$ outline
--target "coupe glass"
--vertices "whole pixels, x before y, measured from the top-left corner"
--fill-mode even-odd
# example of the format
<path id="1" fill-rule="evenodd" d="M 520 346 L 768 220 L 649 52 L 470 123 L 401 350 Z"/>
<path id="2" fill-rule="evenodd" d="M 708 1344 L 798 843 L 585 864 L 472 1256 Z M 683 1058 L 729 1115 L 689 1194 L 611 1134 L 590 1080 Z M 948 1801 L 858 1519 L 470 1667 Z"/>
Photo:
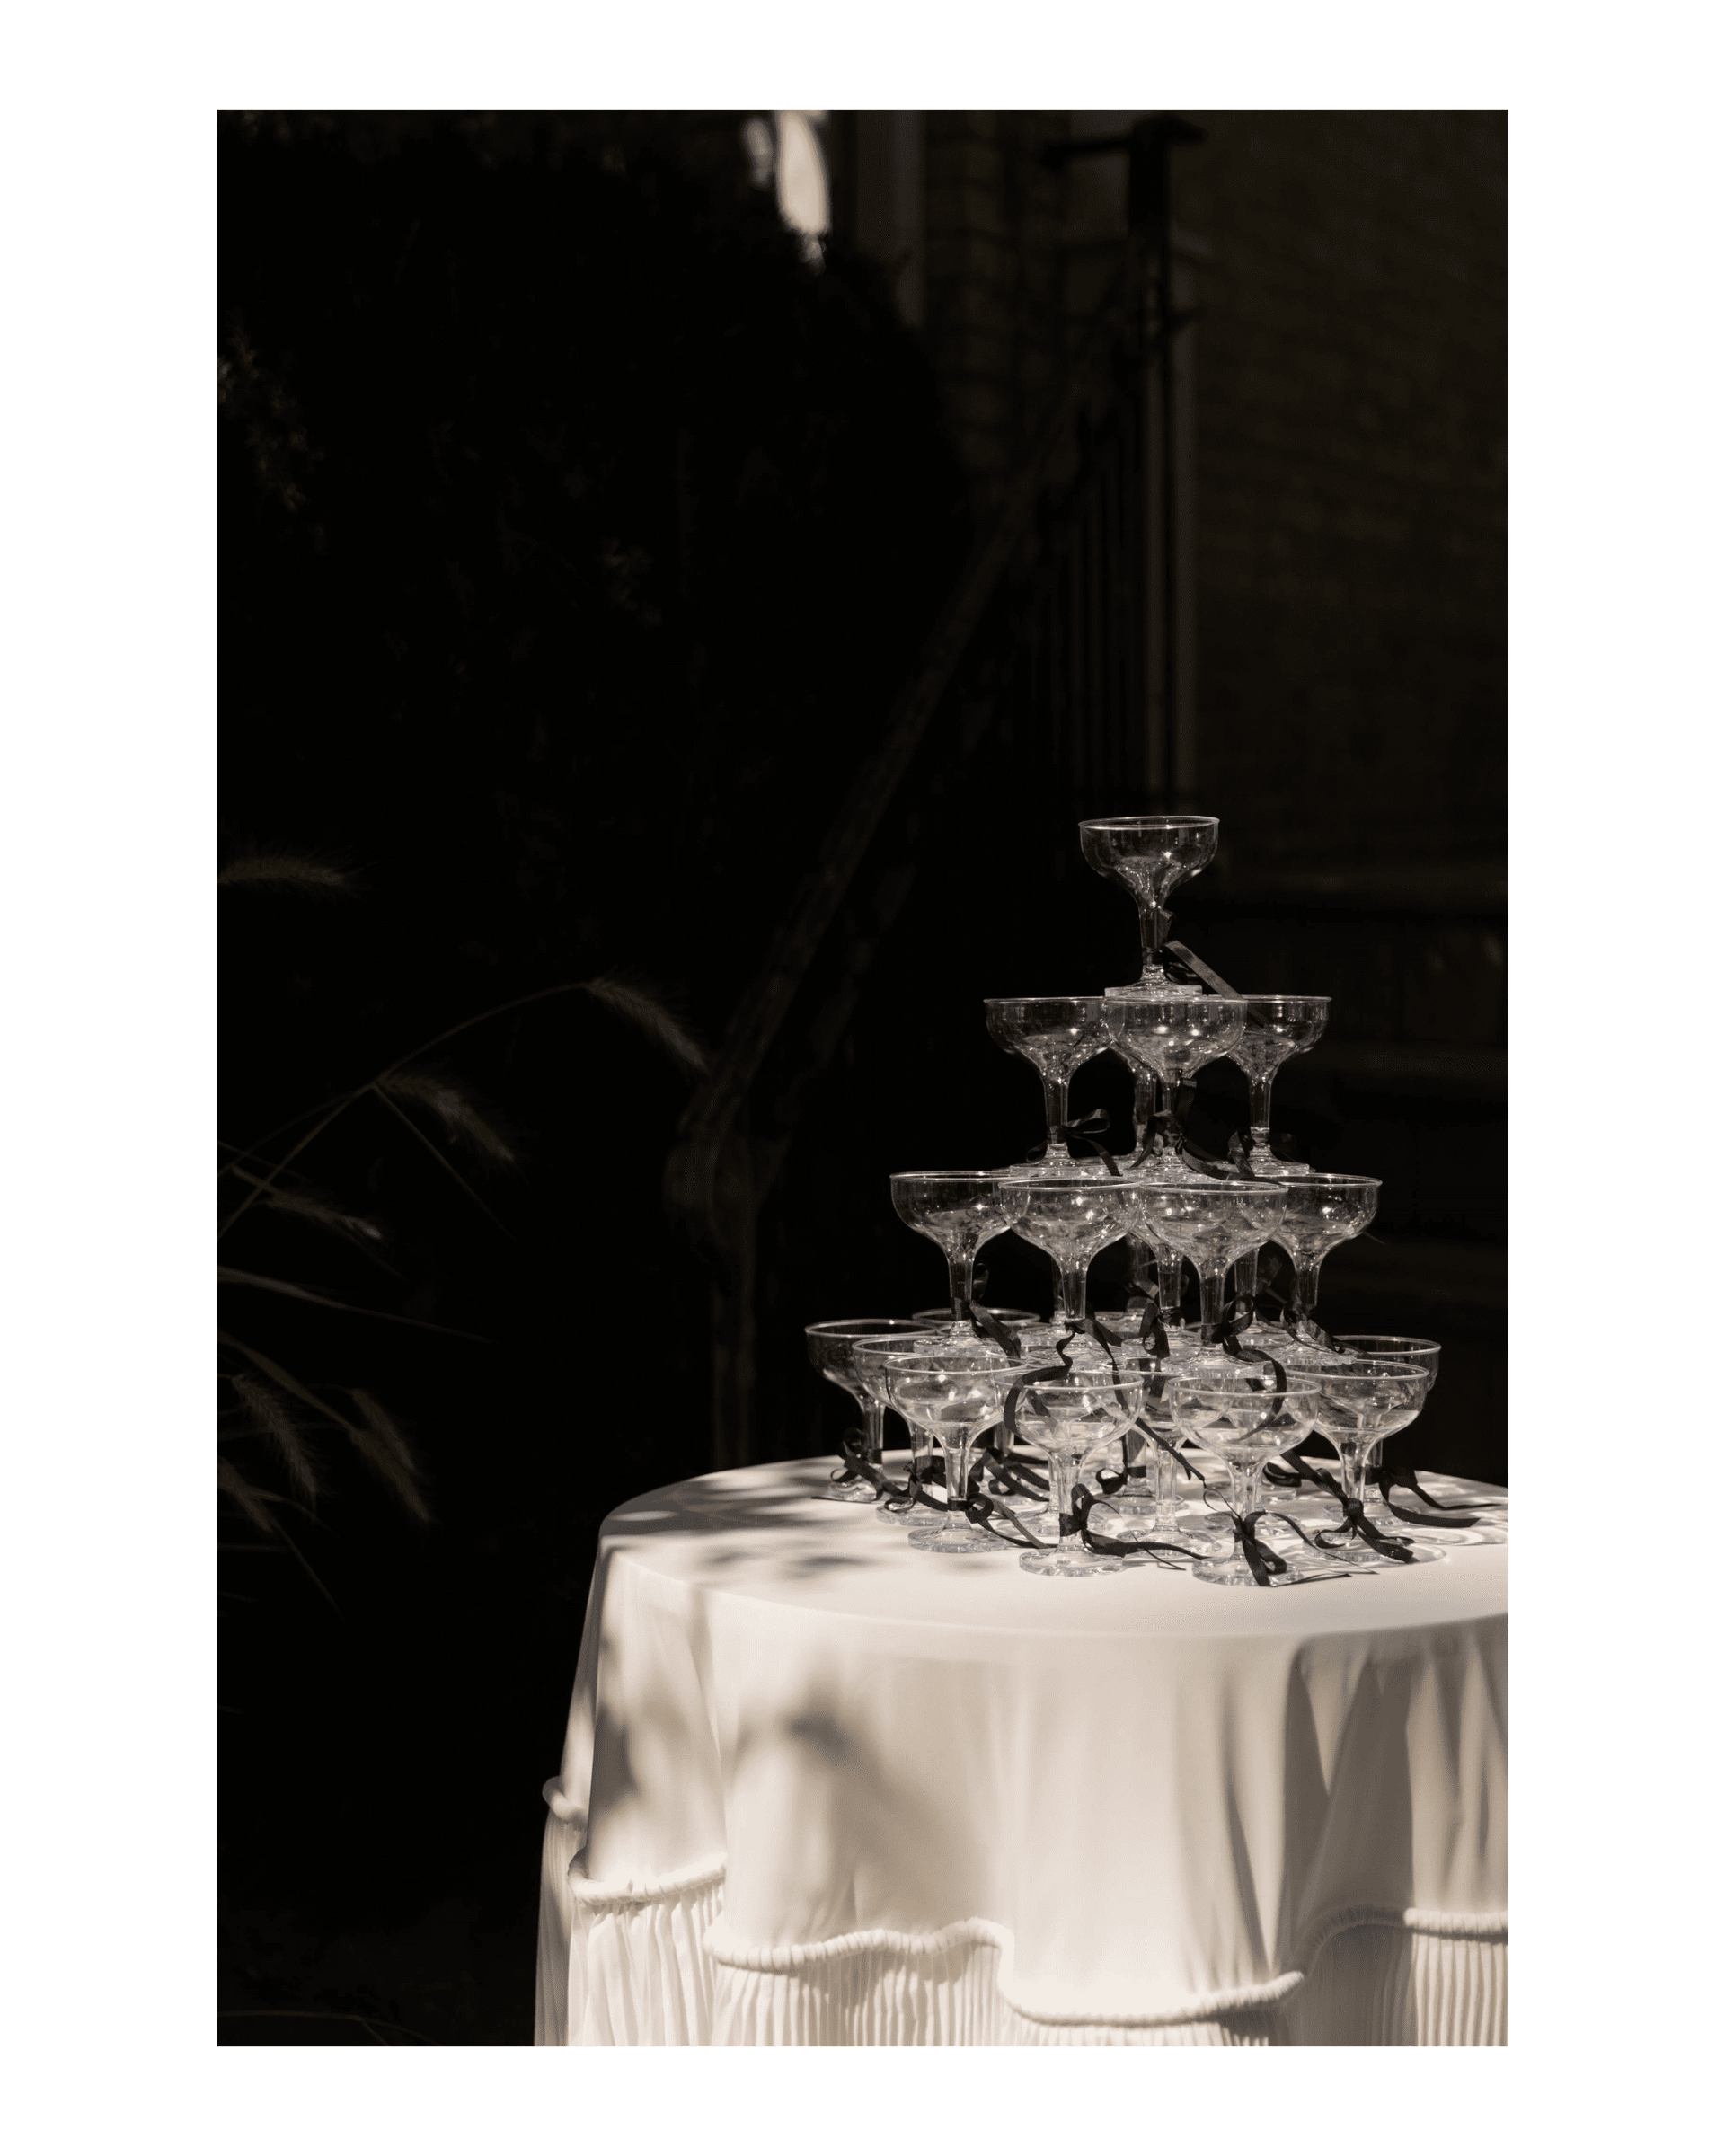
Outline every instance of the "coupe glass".
<path id="1" fill-rule="evenodd" d="M 1098 1491 L 1098 1505 L 1106 1511 L 1105 1532 L 1119 1540 L 1149 1539 L 1175 1543 L 1195 1554 L 1204 1554 L 1209 1543 L 1185 1538 L 1177 1522 L 1181 1507 L 1200 1504 L 1208 1493 L 1195 1472 L 1184 1475 L 1165 1446 L 1178 1446 L 1182 1434 L 1174 1419 L 1169 1392 L 1173 1365 L 1157 1358 L 1149 1348 L 1128 1339 L 1116 1353 L 1119 1365 L 1140 1374 L 1145 1384 L 1138 1413 L 1114 1445 L 1098 1453 L 1093 1464 L 1114 1471 L 1125 1455 L 1126 1487 L 1106 1498 Z M 1149 1432 L 1165 1441 L 1156 1445 Z"/>
<path id="2" fill-rule="evenodd" d="M 1334 1445 L 1340 1461 L 1340 1483 L 1345 1498 L 1363 1498 L 1362 1478 L 1372 1448 L 1417 1419 L 1430 1383 L 1427 1371 L 1411 1363 L 1376 1357 L 1347 1356 L 1324 1358 L 1300 1374 L 1314 1377 L 1319 1392 L 1312 1427 Z M 1345 1564 L 1369 1567 L 1388 1563 L 1361 1542 L 1323 1551 L 1324 1559 Z M 1436 1549 L 1414 1546 L 1415 1561 L 1430 1561 L 1439 1554 Z"/>
<path id="3" fill-rule="evenodd" d="M 1438 1382 L 1441 1349 L 1438 1342 L 1409 1336 L 1349 1334 L 1335 1336 L 1337 1348 L 1348 1355 L 1411 1364 L 1427 1372 L 1427 1399 Z M 1378 1527 L 1441 1542 L 1473 1543 L 1499 1537 L 1499 1525 L 1484 1522 L 1472 1530 L 1447 1526 L 1438 1514 L 1417 1525 L 1398 1520 L 1374 1487 L 1366 1499 L 1366 1515 Z M 1470 1513 L 1485 1513 L 1491 1521 L 1499 1512 L 1502 1500 L 1485 1498 L 1477 1502 L 1468 1499 L 1465 1508 Z M 1382 1449 L 1381 1438 L 1370 1446 L 1362 1469 L 1363 1480 L 1379 1466 Z"/>
<path id="4" fill-rule="evenodd" d="M 1057 1271 L 1054 1325 L 1070 1332 L 1084 1324 L 1088 1265 L 1101 1249 L 1134 1230 L 1137 1215 L 1131 1178 L 1054 1179 L 1014 1175 L 1001 1181 L 1009 1221 L 1014 1233 L 1051 1258 Z"/>
<path id="5" fill-rule="evenodd" d="M 1053 1510 L 1058 1516 L 1059 1541 L 1056 1549 L 1022 1551 L 1019 1560 L 1022 1568 L 1038 1574 L 1074 1577 L 1123 1568 L 1121 1558 L 1087 1551 L 1078 1534 L 1074 1507 L 1074 1488 L 1079 1464 L 1091 1451 L 1108 1445 L 1134 1420 L 1141 1403 L 1144 1382 L 1140 1373 L 1105 1367 L 1068 1371 L 1025 1382 L 1015 1416 L 1021 1436 L 1045 1451 L 1049 1463 Z"/>
<path id="6" fill-rule="evenodd" d="M 1248 995 L 1245 1031 L 1228 1054 L 1250 1082 L 1250 1166 L 1254 1173 L 1265 1175 L 1310 1172 L 1302 1163 L 1278 1162 L 1270 1150 L 1270 1101 L 1274 1074 L 1289 1056 L 1311 1049 L 1323 1033 L 1331 999 L 1322 996 Z"/>
<path id="7" fill-rule="evenodd" d="M 1048 1151 L 1043 1162 L 1026 1171 L 1071 1177 L 1077 1167 L 1058 1131 L 1069 1121 L 1068 1090 L 1073 1072 L 1109 1047 L 1105 1003 L 1099 997 L 1014 997 L 985 999 L 986 1020 L 990 1035 L 1000 1047 L 1029 1062 L 1039 1072 L 1043 1086 Z"/>
<path id="8" fill-rule="evenodd" d="M 1287 1203 L 1287 1185 L 1256 1179 L 1196 1175 L 1187 1181 L 1135 1179 L 1129 1183 L 1139 1232 L 1167 1242 L 1193 1262 L 1199 1281 L 1201 1341 L 1192 1361 L 1212 1369 L 1236 1368 L 1217 1341 L 1224 1314 L 1225 1277 L 1229 1265 L 1248 1250 L 1257 1250 L 1278 1228 Z"/>
<path id="9" fill-rule="evenodd" d="M 938 1244 L 947 1259 L 951 1310 L 946 1330 L 954 1336 L 973 1337 L 969 1315 L 976 1256 L 982 1246 L 1005 1232 L 1009 1224 L 998 1175 L 984 1170 L 895 1173 L 889 1178 L 894 1208 L 903 1222 Z"/>
<path id="10" fill-rule="evenodd" d="M 1441 1351 L 1440 1344 L 1422 1338 L 1373 1334 L 1341 1334 L 1333 1336 L 1337 1348 L 1346 1354 L 1375 1359 L 1411 1363 L 1428 1373 L 1428 1390 L 1434 1389 L 1438 1381 Z"/>
<path id="11" fill-rule="evenodd" d="M 1369 1177 L 1337 1174 L 1306 1174 L 1282 1177 L 1278 1184 L 1287 1193 L 1286 1207 L 1269 1239 L 1277 1242 L 1293 1260 L 1295 1277 L 1291 1321 L 1296 1331 L 1312 1344 L 1313 1314 L 1318 1294 L 1319 1275 L 1323 1258 L 1330 1250 L 1363 1232 L 1375 1216 L 1381 1181 Z"/>
<path id="12" fill-rule="evenodd" d="M 883 1395 L 865 1384 L 855 1365 L 854 1350 L 859 1341 L 871 1339 L 929 1339 L 933 1329 L 916 1321 L 879 1319 L 825 1321 L 804 1328 L 809 1360 L 824 1377 L 847 1393 L 862 1410 L 866 1423 L 865 1458 L 878 1466 L 882 1455 L 882 1433 L 886 1402 Z M 880 1495 L 866 1480 L 834 1485 L 818 1494 L 832 1501 L 873 1505 Z"/>
<path id="13" fill-rule="evenodd" d="M 1274 1391 L 1269 1377 L 1172 1378 L 1168 1387 L 1176 1424 L 1225 1463 L 1230 1479 L 1229 1505 L 1242 1520 L 1261 1509 L 1261 1487 L 1263 1468 L 1270 1459 L 1302 1441 L 1313 1430 L 1320 1402 L 1320 1383 L 1311 1375 L 1288 1375 L 1284 1392 Z M 1231 1529 L 1225 1542 L 1211 1545 L 1212 1553 L 1194 1569 L 1194 1576 L 1213 1584 L 1234 1586 L 1256 1584 Z"/>
<path id="14" fill-rule="evenodd" d="M 924 1330 L 919 1325 L 914 1332 L 900 1329 L 900 1321 L 892 1321 L 893 1330 L 856 1339 L 852 1345 L 851 1358 L 854 1374 L 866 1400 L 883 1410 L 892 1405 L 888 1381 L 889 1365 L 903 1355 L 938 1342 L 942 1334 Z M 925 1432 L 907 1419 L 913 1465 L 924 1467 L 929 1455 L 929 1440 Z M 888 1512 L 884 1507 L 875 1515 L 901 1526 L 907 1524 L 905 1514 Z"/>
<path id="15" fill-rule="evenodd" d="M 1233 1055 L 1245 1030 L 1247 1004 L 1243 997 L 1143 995 L 1134 993 L 1121 996 L 1105 1005 L 1109 1043 L 1139 1077 L 1152 1077 L 1174 1093 L 1180 1082 L 1213 1061 Z M 1155 1158 L 1154 1173 L 1165 1180 L 1203 1180 L 1199 1171 L 1164 1153 Z"/>
<path id="16" fill-rule="evenodd" d="M 935 1354 L 891 1356 L 887 1365 L 888 1391 L 892 1403 L 908 1422 L 941 1445 L 946 1463 L 947 1511 L 939 1525 L 915 1528 L 908 1539 L 913 1547 L 951 1554 L 976 1554 L 1001 1551 L 1001 1539 L 965 1520 L 962 1508 L 975 1438 L 1000 1417 L 1009 1388 L 1024 1374 L 1026 1365 L 1009 1364 L 1000 1351 L 979 1342 L 974 1349 L 944 1348 Z"/>
<path id="17" fill-rule="evenodd" d="M 1140 994 L 1179 994 L 1186 993 L 1164 973 L 1159 959 L 1169 923 L 1163 906 L 1174 886 L 1201 871 L 1216 854 L 1218 818 L 1188 814 L 1085 820 L 1079 825 L 1082 854 L 1088 866 L 1131 892 L 1139 912 L 1144 966 L 1139 981 L 1128 988 L 1107 990 L 1108 995 Z"/>

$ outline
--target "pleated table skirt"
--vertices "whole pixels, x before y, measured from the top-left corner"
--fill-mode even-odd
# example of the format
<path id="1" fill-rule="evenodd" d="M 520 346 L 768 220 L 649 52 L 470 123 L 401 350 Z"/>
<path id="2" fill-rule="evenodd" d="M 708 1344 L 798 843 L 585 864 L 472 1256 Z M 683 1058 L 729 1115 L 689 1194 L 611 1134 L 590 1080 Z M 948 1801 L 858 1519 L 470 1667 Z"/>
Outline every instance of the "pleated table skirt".
<path id="1" fill-rule="evenodd" d="M 1061 2019 L 1023 2012 L 1013 2002 L 1012 1933 L 987 1920 L 970 1920 L 926 1936 L 868 1931 L 811 1945 L 761 1948 L 730 1937 L 724 1920 L 724 1866 L 720 1860 L 637 1886 L 588 1882 L 568 1829 L 553 1818 L 547 1831 L 536 2042 L 553 2046 L 1491 2046 L 1508 2042 L 1508 1916 L 1367 1909 L 1337 1910 L 1310 1931 L 1296 1970 L 1258 1986 L 1196 2001 L 1179 2015 L 1099 2020 Z"/>

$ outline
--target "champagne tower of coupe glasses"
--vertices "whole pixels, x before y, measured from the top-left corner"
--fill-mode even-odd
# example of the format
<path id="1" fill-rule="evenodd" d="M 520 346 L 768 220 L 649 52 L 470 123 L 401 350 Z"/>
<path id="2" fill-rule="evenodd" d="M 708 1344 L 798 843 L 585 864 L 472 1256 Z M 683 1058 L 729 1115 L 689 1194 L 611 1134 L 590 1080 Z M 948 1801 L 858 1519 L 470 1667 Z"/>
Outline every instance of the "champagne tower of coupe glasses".
<path id="1" fill-rule="evenodd" d="M 876 1516 L 908 1530 L 911 1545 L 932 1555 L 983 1559 L 1010 1548 L 991 1528 L 985 1488 L 1031 1535 L 1022 1566 L 1036 1577 L 1079 1579 L 1185 1553 L 1209 1585 L 1262 1584 L 1262 1551 L 1275 1546 L 1286 1577 L 1409 1562 L 1387 1540 L 1393 1525 L 1415 1562 L 1435 1561 L 1446 1543 L 1502 1535 L 1502 1523 L 1443 1524 L 1365 1498 L 1381 1441 L 1411 1424 L 1437 1373 L 1438 1343 L 1402 1335 L 1328 1335 L 1314 1317 L 1323 1256 L 1368 1227 L 1377 1206 L 1376 1178 L 1316 1171 L 1271 1151 L 1270 1092 L 1277 1070 L 1322 1040 L 1331 1007 L 1327 995 L 1234 992 L 1200 964 L 1164 967 L 1170 892 L 1213 862 L 1219 833 L 1216 817 L 1173 814 L 1090 819 L 1078 826 L 1084 861 L 1131 895 L 1139 915 L 1144 965 L 1138 980 L 1096 994 L 988 998 L 984 1008 L 990 1037 L 1039 1074 L 1046 1140 L 1018 1163 L 894 1174 L 891 1202 L 903 1223 L 937 1245 L 948 1263 L 949 1307 L 912 1318 L 834 1321 L 808 1328 L 810 1359 L 864 1410 L 862 1457 L 872 1475 L 836 1474 L 828 1495 L 847 1505 L 878 1502 L 885 1409 L 899 1412 L 912 1438 L 909 1481 Z M 1135 1075 L 1135 1146 L 1130 1155 L 1069 1146 L 1068 1082 L 1082 1064 L 1112 1050 Z M 1223 1058 L 1235 1063 L 1251 1087 L 1247 1132 L 1218 1160 L 1186 1142 L 1174 1109 L 1182 1082 Z M 973 1302 L 978 1251 L 1009 1232 L 1048 1256 L 1056 1277 L 1053 1321 Z M 1101 1249 L 1122 1239 L 1131 1246 L 1134 1301 L 1099 1322 L 1087 1310 L 1087 1268 Z M 1341 1480 L 1276 1472 L 1273 1489 L 1261 1489 L 1264 1467 L 1316 1436 L 1336 1447 Z M 1273 1240 L 1293 1262 L 1292 1303 L 1261 1316 L 1255 1297 L 1258 1254 Z M 1200 1324 L 1181 1324 L 1179 1280 L 1188 1262 L 1199 1279 Z M 1325 1530 L 1322 1544 L 1298 1544 L 1288 1523 Z M 1039 1454 L 1048 1488 L 1040 1481 L 1018 1471 Z"/>

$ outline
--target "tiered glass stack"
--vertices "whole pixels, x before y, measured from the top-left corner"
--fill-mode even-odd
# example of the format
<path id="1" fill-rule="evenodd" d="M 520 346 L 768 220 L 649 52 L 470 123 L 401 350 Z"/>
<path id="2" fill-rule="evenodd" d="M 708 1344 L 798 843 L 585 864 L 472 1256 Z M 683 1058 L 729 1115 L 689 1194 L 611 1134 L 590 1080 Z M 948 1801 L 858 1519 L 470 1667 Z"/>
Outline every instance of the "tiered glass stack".
<path id="1" fill-rule="evenodd" d="M 1400 1489 L 1379 1471 L 1383 1441 L 1413 1424 L 1438 1375 L 1439 1344 L 1406 1336 L 1328 1335 L 1314 1318 L 1323 1257 L 1372 1223 L 1380 1184 L 1372 1177 L 1315 1171 L 1271 1150 L 1269 1105 L 1276 1070 L 1321 1041 L 1330 1007 L 1324 995 L 1234 993 L 1168 938 L 1167 897 L 1215 855 L 1216 817 L 1160 815 L 1081 824 L 1083 858 L 1131 893 L 1139 908 L 1145 965 L 1138 981 L 1093 995 L 993 998 L 984 1007 L 990 1036 L 1036 1068 L 1043 1086 L 1047 1137 L 1024 1164 L 894 1174 L 890 1198 L 902 1222 L 937 1243 L 948 1261 L 950 1310 L 907 1318 L 830 1321 L 807 1328 L 811 1360 L 864 1410 L 826 1497 L 871 1506 L 922 1551 L 971 1560 L 1013 1553 L 1034 1574 L 1067 1578 L 1156 1564 L 1208 1585 L 1275 1586 L 1440 1560 L 1447 1546 L 1507 1537 L 1504 1500 L 1453 1505 L 1443 1478 Z M 1177 1109 L 1181 1082 L 1225 1056 L 1250 1083 L 1249 1135 L 1226 1162 L 1209 1159 L 1186 1140 Z M 1048 1256 L 1055 1276 L 1052 1321 L 974 1303 L 975 1260 L 986 1243 L 1010 1231 Z M 1104 1152 L 1100 1129 L 1070 1124 L 1066 1089 L 1078 1066 L 1111 1050 L 1136 1076 L 1134 1149 L 1128 1157 Z M 1088 1268 L 1099 1251 L 1122 1239 L 1130 1245 L 1132 1292 L 1125 1311 L 1090 1313 Z M 884 1468 L 883 1418 L 889 1408 L 907 1425 L 911 1465 L 898 1482 Z M 1287 1299 L 1259 1292 L 1258 1260 L 1274 1243 L 1292 1268 Z M 1197 1321 L 1181 1319 L 1180 1283 L 1189 1265 L 1199 1282 Z"/>

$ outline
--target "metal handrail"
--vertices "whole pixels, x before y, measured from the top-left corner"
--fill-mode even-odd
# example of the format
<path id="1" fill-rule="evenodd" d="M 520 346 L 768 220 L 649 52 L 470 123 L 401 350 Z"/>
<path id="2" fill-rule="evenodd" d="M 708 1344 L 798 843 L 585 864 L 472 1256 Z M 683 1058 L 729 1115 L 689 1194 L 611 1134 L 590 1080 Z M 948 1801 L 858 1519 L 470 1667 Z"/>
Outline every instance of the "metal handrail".
<path id="1" fill-rule="evenodd" d="M 1143 287 L 1146 242 L 1133 234 L 1071 362 L 1066 388 L 1012 481 L 924 645 L 916 668 L 892 707 L 881 745 L 854 779 L 811 869 L 773 939 L 765 961 L 738 1006 L 707 1077 L 686 1107 L 663 1173 L 666 1207 L 700 1243 L 718 1250 L 729 1241 L 715 1211 L 720 1158 L 748 1093 L 1013 555 L 1028 533 L 1050 468 L 1074 438 L 1079 419 L 1110 366 L 1120 332 Z M 1160 342 L 1181 326 L 1172 322 L 1157 331 Z"/>

